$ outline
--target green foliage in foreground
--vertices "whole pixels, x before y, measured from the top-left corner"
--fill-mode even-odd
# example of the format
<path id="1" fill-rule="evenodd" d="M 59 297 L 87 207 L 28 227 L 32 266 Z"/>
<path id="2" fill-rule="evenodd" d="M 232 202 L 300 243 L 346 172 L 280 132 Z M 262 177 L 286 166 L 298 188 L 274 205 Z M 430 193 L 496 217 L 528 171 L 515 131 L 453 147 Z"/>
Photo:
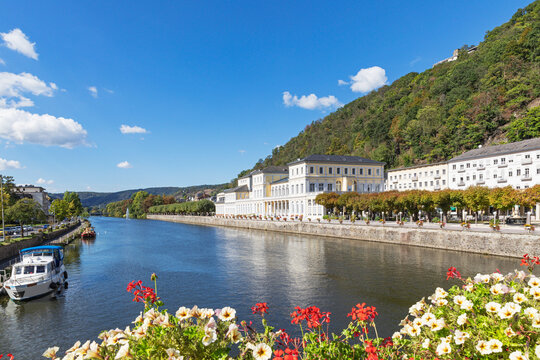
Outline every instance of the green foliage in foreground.
<path id="1" fill-rule="evenodd" d="M 298 307 L 290 314 L 291 324 L 299 326 L 301 333 L 299 338 L 290 337 L 284 329 L 278 331 L 264 319 L 270 307 L 265 303 L 259 303 L 252 307 L 253 313 L 262 315 L 262 327 L 259 331 L 255 324 L 237 321 L 235 309 L 226 307 L 220 309 L 188 308 L 182 306 L 173 314 L 161 309 L 163 305 L 154 288 L 143 286 L 141 281 L 129 283 L 127 290 L 133 293 L 135 302 L 144 302 L 145 311 L 135 319 L 133 328 L 104 331 L 99 336 L 100 342 L 75 343 L 62 359 L 69 360 L 81 357 L 88 359 L 166 359 L 170 360 L 233 359 L 259 360 L 340 359 L 397 360 L 444 359 L 502 359 L 519 360 L 540 359 L 540 279 L 533 274 L 534 266 L 540 264 L 540 259 L 525 255 L 521 264 L 529 267 L 529 274 L 517 270 L 506 275 L 496 272 L 489 274 L 478 274 L 473 278 L 463 278 L 454 267 L 448 268 L 447 279 L 456 279 L 461 283 L 452 287 L 447 291 L 439 287 L 428 299 L 422 299 L 410 307 L 409 314 L 401 323 L 400 331 L 387 338 L 379 337 L 375 324 L 376 308 L 358 303 L 348 315 L 351 319 L 347 327 L 337 334 L 329 331 L 330 314 L 314 306 L 303 309 Z M 42 355 L 57 360 L 58 347 L 51 347 Z M 154 273 L 152 279 L 157 281 Z"/>
<path id="2" fill-rule="evenodd" d="M 199 200 L 201 201 L 196 201 L 165 205 L 153 206 L 148 209 L 148 213 L 152 213 L 185 214 L 204 214 L 211 213 L 215 212 L 215 205 L 212 201 L 208 200 Z"/>
<path id="3" fill-rule="evenodd" d="M 540 136 L 538 99 L 540 94 L 540 1 L 533 2 L 524 9 L 519 9 L 508 22 L 486 33 L 485 37 L 475 52 L 467 53 L 468 47 L 462 48 L 456 61 L 440 64 L 421 73 L 410 73 L 398 79 L 392 83 L 355 100 L 322 119 L 314 122 L 284 145 L 273 150 L 272 154 L 255 165 L 256 169 L 273 165 L 284 165 L 293 160 L 314 154 L 358 155 L 386 162 L 389 168 L 444 160 L 480 145 L 497 141 L 516 141 Z"/>

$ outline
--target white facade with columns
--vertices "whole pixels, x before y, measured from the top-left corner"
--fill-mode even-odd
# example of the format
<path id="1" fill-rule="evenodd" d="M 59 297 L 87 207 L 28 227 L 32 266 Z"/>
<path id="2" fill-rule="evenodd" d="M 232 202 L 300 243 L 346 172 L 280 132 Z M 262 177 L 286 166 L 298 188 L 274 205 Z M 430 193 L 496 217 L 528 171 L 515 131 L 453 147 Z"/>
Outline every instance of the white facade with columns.
<path id="1" fill-rule="evenodd" d="M 261 170 L 257 170 L 239 179 L 237 187 L 218 194 L 216 205 L 216 216 L 245 215 L 320 218 L 325 214 L 325 208 L 315 203 L 315 198 L 318 194 L 330 192 L 340 193 L 354 191 L 361 193 L 372 192 L 380 192 L 384 190 L 384 163 L 356 156 L 324 155 L 313 155 L 289 163 L 287 167 L 269 167 Z"/>

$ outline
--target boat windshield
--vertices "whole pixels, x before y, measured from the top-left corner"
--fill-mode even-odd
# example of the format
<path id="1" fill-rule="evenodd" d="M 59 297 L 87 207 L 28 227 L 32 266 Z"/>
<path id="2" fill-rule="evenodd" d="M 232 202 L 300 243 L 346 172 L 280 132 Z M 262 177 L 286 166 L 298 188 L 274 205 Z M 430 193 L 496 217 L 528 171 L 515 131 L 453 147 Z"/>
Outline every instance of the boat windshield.
<path id="1" fill-rule="evenodd" d="M 35 269 L 34 270 L 34 266 L 24 266 L 24 274 L 33 274 Z"/>
<path id="2" fill-rule="evenodd" d="M 14 271 L 16 276 L 17 275 L 23 274 L 22 273 L 22 271 L 23 267 L 21 266 L 17 266 Z"/>
<path id="3" fill-rule="evenodd" d="M 37 266 L 36 267 L 36 273 L 45 273 L 45 269 L 46 269 L 45 265 L 39 265 Z"/>

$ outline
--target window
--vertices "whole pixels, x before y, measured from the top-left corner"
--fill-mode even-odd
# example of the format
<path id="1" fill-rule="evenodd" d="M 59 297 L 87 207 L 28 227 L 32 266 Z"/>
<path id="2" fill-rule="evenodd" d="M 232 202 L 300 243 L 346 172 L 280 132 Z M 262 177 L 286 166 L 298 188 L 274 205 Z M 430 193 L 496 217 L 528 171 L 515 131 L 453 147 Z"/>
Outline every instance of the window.
<path id="1" fill-rule="evenodd" d="M 341 168 L 337 167 L 339 168 L 336 168 L 336 172 L 337 174 L 341 174 Z"/>
<path id="2" fill-rule="evenodd" d="M 526 154 L 525 157 L 525 159 L 530 159 L 530 154 Z"/>
<path id="3" fill-rule="evenodd" d="M 473 168 L 477 166 L 476 162 L 475 164 L 474 162 L 472 166 L 473 166 Z"/>
<path id="4" fill-rule="evenodd" d="M 426 180 L 424 184 L 427 188 L 428 185 L 428 182 Z"/>
<path id="5" fill-rule="evenodd" d="M 444 180 L 442 180 L 442 184 L 445 185 L 446 181 Z"/>
<path id="6" fill-rule="evenodd" d="M 540 168 L 537 169 L 537 174 L 540 174 Z"/>
<path id="7" fill-rule="evenodd" d="M 328 173 L 331 174 L 333 173 L 333 168 L 331 167 L 328 168 Z"/>
<path id="8" fill-rule="evenodd" d="M 312 165 L 310 168 L 310 174 L 313 174 L 314 172 L 314 168 Z"/>
<path id="9" fill-rule="evenodd" d="M 355 175 L 356 173 L 356 168 L 352 168 L 352 174 Z"/>
<path id="10" fill-rule="evenodd" d="M 528 177 L 530 173 L 529 172 L 529 168 L 525 168 L 525 172 L 524 176 Z"/>
<path id="11" fill-rule="evenodd" d="M 327 185 L 328 191 L 333 191 L 332 188 L 333 190 L 332 184 L 329 184 Z"/>
<path id="12" fill-rule="evenodd" d="M 445 169 L 443 169 L 442 172 L 443 176 L 446 172 Z"/>
<path id="13" fill-rule="evenodd" d="M 470 163 L 466 163 L 466 168 L 470 168 Z"/>
<path id="14" fill-rule="evenodd" d="M 508 177 L 512 177 L 513 173 L 511 170 L 508 172 Z"/>
<path id="15" fill-rule="evenodd" d="M 520 176 L 521 174 L 521 169 L 517 169 L 516 172 L 516 176 Z"/>
<path id="16" fill-rule="evenodd" d="M 438 170 L 436 170 L 436 175 L 439 175 L 440 171 Z"/>
<path id="17" fill-rule="evenodd" d="M 501 158 L 501 165 L 504 165 L 506 163 L 506 159 L 505 158 Z"/>
<path id="18" fill-rule="evenodd" d="M 376 170 L 376 174 L 379 175 L 380 173 L 380 169 L 377 168 Z"/>
<path id="19" fill-rule="evenodd" d="M 22 272 L 22 267 L 19 266 L 15 268 L 15 273 L 16 275 L 20 275 Z"/>
<path id="20" fill-rule="evenodd" d="M 466 180 L 469 181 L 470 179 L 470 177 L 468 176 L 466 176 Z"/>
<path id="21" fill-rule="evenodd" d="M 473 175 L 472 178 L 474 180 L 476 180 L 476 175 Z"/>
<path id="22" fill-rule="evenodd" d="M 348 173 L 348 168 L 344 168 L 344 174 L 347 175 Z"/>
<path id="23" fill-rule="evenodd" d="M 359 170 L 359 174 L 362 175 L 363 175 L 363 168 L 360 168 Z"/>
<path id="24" fill-rule="evenodd" d="M 323 174 L 324 173 L 324 169 L 325 168 L 321 167 L 319 169 L 319 174 Z"/>
<path id="25" fill-rule="evenodd" d="M 300 193 L 304 193 L 304 184 L 300 184 Z"/>
<path id="26" fill-rule="evenodd" d="M 433 180 L 430 181 L 430 186 L 433 186 Z"/>
<path id="27" fill-rule="evenodd" d="M 324 191 L 324 184 L 320 183 L 321 184 L 318 184 L 319 191 Z"/>
<path id="28" fill-rule="evenodd" d="M 33 274 L 34 272 L 34 266 L 25 266 L 24 269 L 24 274 Z"/>
<path id="29" fill-rule="evenodd" d="M 479 174 L 479 180 L 483 180 L 483 174 Z"/>
<path id="30" fill-rule="evenodd" d="M 452 182 L 456 182 L 456 178 L 452 178 Z"/>
<path id="31" fill-rule="evenodd" d="M 315 192 L 315 184 L 309 184 L 309 191 L 311 192 Z"/>
<path id="32" fill-rule="evenodd" d="M 456 165 L 453 165 L 453 170 L 456 170 Z"/>
<path id="33" fill-rule="evenodd" d="M 368 175 L 371 175 L 372 174 L 372 170 L 370 167 L 368 170 Z"/>
<path id="34" fill-rule="evenodd" d="M 40 265 L 36 266 L 36 273 L 45 273 L 45 266 L 43 265 Z"/>
<path id="35" fill-rule="evenodd" d="M 494 159 L 493 162 L 494 165 L 497 165 L 498 163 L 498 159 Z"/>
<path id="36" fill-rule="evenodd" d="M 497 174 L 493 174 L 493 178 L 497 179 L 495 178 L 497 178 Z"/>

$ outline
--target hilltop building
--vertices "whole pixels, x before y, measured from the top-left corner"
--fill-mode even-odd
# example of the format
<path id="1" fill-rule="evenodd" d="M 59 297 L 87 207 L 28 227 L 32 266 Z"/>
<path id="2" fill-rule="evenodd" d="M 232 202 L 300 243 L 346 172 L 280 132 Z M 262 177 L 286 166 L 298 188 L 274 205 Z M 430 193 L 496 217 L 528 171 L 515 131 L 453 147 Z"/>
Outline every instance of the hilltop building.
<path id="1" fill-rule="evenodd" d="M 324 207 L 315 203 L 315 197 L 319 194 L 327 192 L 341 193 L 355 191 L 360 193 L 375 192 L 380 192 L 384 190 L 384 163 L 356 156 L 324 155 L 312 155 L 305 158 L 299 159 L 290 163 L 285 167 L 277 167 L 273 166 L 253 171 L 247 175 L 238 179 L 238 186 L 227 190 L 217 195 L 216 208 L 216 215 L 220 216 L 241 215 L 283 216 L 300 216 L 314 218 L 321 218 L 324 214 Z"/>
<path id="2" fill-rule="evenodd" d="M 32 185 L 23 185 L 15 187 L 15 192 L 16 192 L 23 197 L 31 198 L 39 204 L 46 215 L 50 214 L 48 211 L 50 206 L 50 202 L 48 196 L 43 187 L 36 186 Z"/>

